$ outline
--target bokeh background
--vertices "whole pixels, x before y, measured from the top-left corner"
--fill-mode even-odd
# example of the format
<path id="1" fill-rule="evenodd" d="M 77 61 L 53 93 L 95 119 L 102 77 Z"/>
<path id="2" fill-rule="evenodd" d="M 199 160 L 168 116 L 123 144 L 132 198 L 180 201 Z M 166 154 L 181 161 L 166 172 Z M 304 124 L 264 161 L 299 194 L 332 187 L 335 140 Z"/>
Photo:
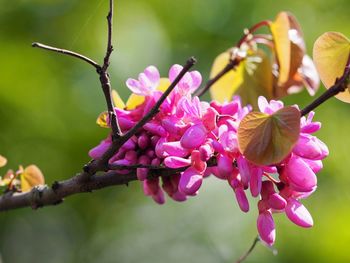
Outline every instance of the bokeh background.
<path id="1" fill-rule="evenodd" d="M 109 0 L 0 0 L 0 153 L 9 159 L 8 168 L 35 163 L 43 170 L 48 184 L 73 176 L 88 160 L 87 151 L 107 135 L 107 131 L 95 125 L 96 116 L 106 108 L 96 73 L 90 66 L 71 58 L 31 48 L 30 44 L 35 41 L 75 50 L 101 61 L 106 43 L 106 17 Z M 256 200 L 251 200 L 252 209 L 247 215 L 240 212 L 232 192 L 226 183 L 211 179 L 205 181 L 199 196 L 184 203 L 176 203 L 170 200 L 163 206 L 159 206 L 143 196 L 139 183 L 135 182 L 128 187 L 114 187 L 89 194 L 68 197 L 62 205 L 32 211 L 28 208 L 0 214 L 0 246 L 1 262 L 126 262 L 162 263 L 167 262 L 233 262 L 249 247 L 256 235 Z M 349 17 L 350 9 L 349 0 L 274 1 L 238 0 L 144 0 L 140 1 L 116 0 L 114 38 L 115 49 L 110 70 L 113 85 L 126 99 L 128 92 L 124 84 L 127 77 L 134 77 L 148 65 L 157 65 L 164 77 L 172 63 L 182 63 L 193 54 L 199 61 L 196 67 L 207 78 L 211 64 L 216 55 L 230 47 L 238 40 L 244 28 L 264 19 L 273 19 L 280 10 L 289 10 L 296 15 L 303 29 L 309 53 L 316 38 L 326 31 L 338 31 L 350 36 Z M 350 176 L 348 167 L 350 162 L 349 118 L 350 106 L 332 98 L 328 103 L 318 108 L 316 118 L 324 124 L 318 135 L 329 146 L 331 154 L 324 162 L 325 169 L 319 174 L 318 192 L 304 202 L 313 216 L 316 225 L 311 229 L 302 229 L 289 222 L 284 215 L 275 215 L 277 228 L 276 255 L 260 244 L 246 262 L 350 262 Z M 287 98 L 287 103 L 307 104 L 311 99 L 305 91 Z"/>

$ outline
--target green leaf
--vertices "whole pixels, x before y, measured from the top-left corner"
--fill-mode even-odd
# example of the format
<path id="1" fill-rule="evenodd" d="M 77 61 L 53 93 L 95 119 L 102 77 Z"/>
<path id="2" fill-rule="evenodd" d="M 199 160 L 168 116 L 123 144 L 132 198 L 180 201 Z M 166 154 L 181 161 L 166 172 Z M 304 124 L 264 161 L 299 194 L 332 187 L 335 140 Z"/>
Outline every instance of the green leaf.
<path id="1" fill-rule="evenodd" d="M 234 69 L 227 73 L 212 86 L 210 90 L 213 99 L 221 102 L 230 101 L 233 95 L 240 95 L 244 105 L 248 103 L 257 108 L 257 98 L 260 96 L 264 96 L 268 98 L 272 98 L 273 78 L 271 70 L 272 65 L 269 59 L 263 51 L 260 49 L 254 52 L 251 49 L 245 59 Z M 211 73 L 211 77 L 213 77 L 225 67 L 229 61 L 230 52 L 226 52 L 219 55 L 214 62 Z"/>
<path id="2" fill-rule="evenodd" d="M 238 129 L 238 140 L 240 152 L 250 161 L 258 165 L 269 165 L 281 162 L 285 158 L 286 158 L 299 138 L 300 128 L 300 114 L 299 110 L 292 106 L 288 106 L 281 109 L 271 115 L 259 112 L 251 112 L 244 117 L 241 122 Z"/>
<path id="3" fill-rule="evenodd" d="M 271 99 L 273 95 L 273 76 L 271 70 L 272 65 L 269 59 L 266 55 L 262 50 L 258 50 L 256 53 L 247 56 L 246 60 L 242 63 L 244 67 L 243 74 L 243 80 L 237 88 L 237 91 L 234 93 L 241 97 L 243 105 L 251 104 L 255 110 L 257 107 L 258 96 L 263 96 L 267 98 L 267 99 Z"/>
<path id="4" fill-rule="evenodd" d="M 317 39 L 314 45 L 313 52 L 313 59 L 322 81 L 326 88 L 329 88 L 335 84 L 336 79 L 341 77 L 344 73 L 344 70 L 348 62 L 350 54 L 350 41 L 347 37 L 340 33 L 336 32 L 326 32 Z M 342 101 L 350 103 L 350 93 L 347 91 L 339 94 L 336 97 Z"/>

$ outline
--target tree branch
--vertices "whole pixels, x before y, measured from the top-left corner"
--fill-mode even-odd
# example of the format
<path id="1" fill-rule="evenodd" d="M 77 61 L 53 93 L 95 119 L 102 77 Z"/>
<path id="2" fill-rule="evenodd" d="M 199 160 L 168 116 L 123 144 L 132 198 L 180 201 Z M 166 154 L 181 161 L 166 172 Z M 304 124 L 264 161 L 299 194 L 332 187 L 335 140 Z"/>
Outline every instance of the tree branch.
<path id="1" fill-rule="evenodd" d="M 336 80 L 335 84 L 327 90 L 312 102 L 300 111 L 302 117 L 303 116 L 304 116 L 317 107 L 326 101 L 330 98 L 340 93 L 341 92 L 345 92 L 348 87 L 349 83 L 348 83 L 350 75 L 350 54 L 348 60 L 348 61 L 343 74 L 341 78 Z"/>
<path id="2" fill-rule="evenodd" d="M 36 42 L 34 42 L 33 44 L 32 42 L 32 47 L 34 47 L 44 49 L 50 51 L 56 52 L 62 54 L 74 57 L 84 61 L 91 65 L 97 70 L 99 70 L 101 67 L 98 63 L 87 57 L 81 54 L 68 50 L 54 47 Z"/>
<path id="3" fill-rule="evenodd" d="M 110 63 L 110 57 L 113 50 L 112 42 L 113 8 L 113 0 L 109 0 L 109 12 L 107 17 L 108 27 L 108 36 L 106 53 L 101 67 L 98 63 L 87 57 L 78 53 L 68 50 L 58 48 L 42 44 L 36 42 L 32 44 L 32 47 L 36 47 L 70 56 L 80 59 L 88 63 L 94 67 L 99 75 L 99 78 L 101 85 L 105 98 L 107 104 L 107 108 L 110 122 L 112 130 L 112 139 L 115 140 L 121 136 L 121 132 L 115 111 L 114 110 L 114 106 L 111 91 L 110 77 L 107 71 Z"/>
<path id="4" fill-rule="evenodd" d="M 78 193 L 91 192 L 95 190 L 117 185 L 127 185 L 129 182 L 137 180 L 135 169 L 126 174 L 123 174 L 113 171 L 106 172 L 101 175 L 93 175 L 87 180 L 81 180 L 84 175 L 83 172 L 67 180 L 59 182 L 55 182 L 51 187 L 46 186 L 40 186 L 34 187 L 31 191 L 22 193 L 16 193 L 10 192 L 6 193 L 0 197 L 0 211 L 10 210 L 25 207 L 31 207 L 33 210 L 44 206 L 60 204 L 64 198 Z M 163 176 L 169 176 L 181 171 L 178 169 L 161 168 L 154 171 L 150 170 L 150 177 Z"/>
<path id="5" fill-rule="evenodd" d="M 194 92 L 194 96 L 202 97 L 210 88 L 214 83 L 215 83 L 227 73 L 231 70 L 233 70 L 240 62 L 239 60 L 233 59 L 235 60 L 230 60 L 226 66 L 214 77 L 213 78 L 208 80 L 206 84 L 202 89 L 198 89 Z"/>
<path id="6" fill-rule="evenodd" d="M 254 249 L 256 245 L 260 240 L 259 236 L 257 236 L 254 240 L 250 248 L 234 263 L 242 263 L 251 253 Z"/>

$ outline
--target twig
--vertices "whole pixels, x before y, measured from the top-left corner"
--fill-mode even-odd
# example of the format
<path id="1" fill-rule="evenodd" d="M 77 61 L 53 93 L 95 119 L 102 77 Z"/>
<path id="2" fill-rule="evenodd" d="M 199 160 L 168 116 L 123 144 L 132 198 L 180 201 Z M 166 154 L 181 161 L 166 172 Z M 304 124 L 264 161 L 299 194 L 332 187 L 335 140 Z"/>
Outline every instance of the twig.
<path id="1" fill-rule="evenodd" d="M 113 0 L 109 0 L 109 12 L 107 16 L 108 29 L 108 33 L 106 53 L 103 62 L 101 69 L 97 71 L 100 76 L 100 80 L 101 84 L 105 97 L 107 105 L 108 113 L 111 127 L 112 131 L 112 141 L 117 139 L 122 135 L 119 125 L 116 114 L 114 110 L 114 106 L 112 97 L 110 80 L 109 75 L 107 71 L 110 64 L 110 57 L 113 50 L 112 42 L 113 22 L 113 6 L 114 8 Z"/>
<path id="2" fill-rule="evenodd" d="M 302 117 L 303 116 L 307 114 L 314 109 L 326 101 L 330 98 L 340 93 L 340 92 L 344 92 L 349 84 L 347 83 L 350 76 L 350 55 L 346 66 L 344 70 L 344 73 L 340 79 L 336 80 L 336 83 L 322 94 L 316 99 L 315 100 L 300 111 Z"/>
<path id="3" fill-rule="evenodd" d="M 231 57 L 227 65 L 215 76 L 211 79 L 208 80 L 206 84 L 203 88 L 198 88 L 194 93 L 194 95 L 200 97 L 204 95 L 210 88 L 210 87 L 231 70 L 235 69 L 235 67 L 243 60 L 241 59 L 233 59 Z M 248 40 L 249 36 L 251 36 L 255 31 L 263 26 L 269 26 L 271 22 L 268 20 L 264 20 L 254 25 L 250 28 L 244 30 L 244 34 L 241 38 L 236 44 L 236 48 L 240 48 L 242 44 Z"/>
<path id="4" fill-rule="evenodd" d="M 113 8 L 113 0 L 110 0 L 109 11 L 107 18 L 108 26 L 108 37 L 106 53 L 101 67 L 98 63 L 87 57 L 78 53 L 68 50 L 58 48 L 42 44 L 36 42 L 32 44 L 32 47 L 36 47 L 70 56 L 80 59 L 88 63 L 94 67 L 99 75 L 101 85 L 105 98 L 107 105 L 108 112 L 112 130 L 112 139 L 115 140 L 121 136 L 121 132 L 115 111 L 112 97 L 111 93 L 111 89 L 110 78 L 107 70 L 110 63 L 109 59 L 111 54 L 113 50 L 112 42 Z"/>
<path id="5" fill-rule="evenodd" d="M 107 150 L 100 159 L 94 160 L 88 164 L 84 167 L 84 171 L 89 174 L 93 174 L 99 171 L 104 171 L 108 170 L 108 162 L 111 157 L 115 154 L 122 145 L 138 132 L 140 128 L 141 128 L 157 114 L 161 105 L 185 74 L 196 62 L 195 57 L 189 58 L 181 71 L 175 79 L 170 85 L 167 89 L 162 95 L 157 102 L 145 116 L 132 128 L 128 132 L 122 136 L 117 140 L 113 141 L 111 146 Z"/>
<path id="6" fill-rule="evenodd" d="M 259 236 L 257 236 L 254 240 L 250 248 L 234 263 L 242 263 L 251 253 L 254 249 L 256 245 L 260 240 Z"/>
<path id="7" fill-rule="evenodd" d="M 99 70 L 101 67 L 98 63 L 87 57 L 81 54 L 68 50 L 54 47 L 36 42 L 34 42 L 33 44 L 32 42 L 32 47 L 35 47 L 59 53 L 77 58 L 82 60 L 88 63 L 93 66 L 96 70 Z"/>
<path id="8" fill-rule="evenodd" d="M 210 88 L 210 87 L 215 83 L 227 73 L 231 70 L 232 70 L 239 64 L 239 60 L 230 60 L 226 66 L 214 77 L 213 78 L 208 80 L 206 84 L 202 89 L 198 89 L 194 92 L 194 96 L 198 96 L 199 97 L 203 96 Z"/>

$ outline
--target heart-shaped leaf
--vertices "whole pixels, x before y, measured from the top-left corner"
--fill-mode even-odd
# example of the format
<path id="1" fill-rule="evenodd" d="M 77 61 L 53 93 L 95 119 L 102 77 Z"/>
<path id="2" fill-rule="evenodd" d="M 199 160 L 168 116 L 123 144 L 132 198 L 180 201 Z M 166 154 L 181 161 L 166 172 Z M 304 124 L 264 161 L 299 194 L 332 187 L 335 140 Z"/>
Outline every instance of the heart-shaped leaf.
<path id="1" fill-rule="evenodd" d="M 23 172 L 22 172 L 20 177 L 21 179 L 21 188 L 22 192 L 30 191 L 34 186 L 41 185 L 45 183 L 44 177 L 40 169 L 35 165 L 31 165 L 27 167 L 26 167 Z"/>
<path id="2" fill-rule="evenodd" d="M 278 163 L 288 156 L 288 155 L 299 138 L 300 128 L 300 114 L 299 110 L 291 106 L 280 109 L 271 115 L 259 112 L 251 112 L 244 117 L 241 122 L 238 129 L 238 139 L 240 152 L 250 161 L 258 165 L 268 165 Z"/>
<path id="3" fill-rule="evenodd" d="M 340 77 L 344 74 L 344 70 L 349 60 L 350 52 L 350 41 L 347 37 L 340 33 L 336 32 L 326 32 L 317 39 L 314 45 L 313 52 L 313 59 L 322 81 L 326 88 L 329 88 L 335 84 L 336 79 Z M 350 103 L 350 94 L 348 90 L 337 95 L 336 97 L 342 101 Z"/>
<path id="4" fill-rule="evenodd" d="M 0 155 L 0 167 L 2 167 L 6 165 L 7 163 L 7 159 L 4 157 Z"/>

